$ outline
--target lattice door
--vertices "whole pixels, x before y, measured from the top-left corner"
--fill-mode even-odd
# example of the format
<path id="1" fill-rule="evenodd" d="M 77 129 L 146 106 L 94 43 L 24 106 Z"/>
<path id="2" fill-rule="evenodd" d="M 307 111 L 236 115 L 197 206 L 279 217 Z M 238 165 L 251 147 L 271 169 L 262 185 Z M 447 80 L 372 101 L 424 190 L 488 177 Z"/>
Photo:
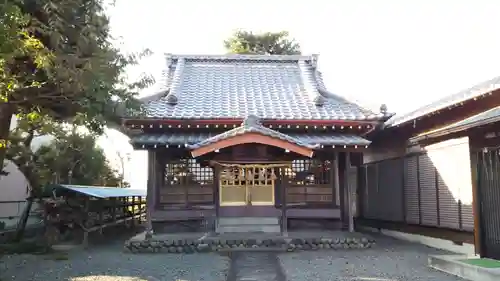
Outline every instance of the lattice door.
<path id="1" fill-rule="evenodd" d="M 220 177 L 220 206 L 263 205 L 273 205 L 275 200 L 274 191 L 274 185 L 276 177 L 272 168 L 267 168 L 262 165 L 255 166 L 249 165 L 242 167 L 229 167 L 222 169 Z"/>

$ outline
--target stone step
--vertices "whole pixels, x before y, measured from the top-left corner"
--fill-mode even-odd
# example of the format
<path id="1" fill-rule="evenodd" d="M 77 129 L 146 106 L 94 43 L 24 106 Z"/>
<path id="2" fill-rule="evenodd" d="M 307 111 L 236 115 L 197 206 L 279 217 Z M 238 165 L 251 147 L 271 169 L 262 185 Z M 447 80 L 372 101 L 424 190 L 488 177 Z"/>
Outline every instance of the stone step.
<path id="1" fill-rule="evenodd" d="M 280 233 L 281 229 L 279 225 L 261 225 L 263 224 L 255 225 L 246 224 L 244 225 L 219 225 L 216 230 L 217 233 L 272 233 Z"/>
<path id="2" fill-rule="evenodd" d="M 279 218 L 277 217 L 219 217 L 218 222 L 219 226 L 248 225 L 279 225 Z"/>

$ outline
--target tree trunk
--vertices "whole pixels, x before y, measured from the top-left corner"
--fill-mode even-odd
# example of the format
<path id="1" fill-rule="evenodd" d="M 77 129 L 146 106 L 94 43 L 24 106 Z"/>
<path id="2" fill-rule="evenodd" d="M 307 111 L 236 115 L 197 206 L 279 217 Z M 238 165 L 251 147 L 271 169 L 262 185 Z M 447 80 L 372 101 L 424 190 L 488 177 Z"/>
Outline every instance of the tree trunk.
<path id="1" fill-rule="evenodd" d="M 31 193 L 30 195 L 26 201 L 26 205 L 21 216 L 17 225 L 16 230 L 14 241 L 14 242 L 18 242 L 21 241 L 24 235 L 27 223 L 32 207 L 34 199 Z"/>
<path id="2" fill-rule="evenodd" d="M 38 175 L 34 173 L 33 168 L 25 166 L 19 166 L 20 170 L 27 180 L 29 185 L 27 188 L 29 193 L 28 197 L 26 200 L 26 205 L 20 218 L 16 228 L 15 239 L 14 237 L 15 242 L 21 241 L 24 236 L 25 231 L 34 200 L 37 198 L 41 198 L 40 188 L 40 184 L 38 179 Z M 31 147 L 31 143 L 27 143 L 27 147 Z"/>
<path id="3" fill-rule="evenodd" d="M 6 142 L 9 135 L 12 118 L 12 116 L 14 113 L 14 107 L 10 104 L 4 103 L 0 103 L 0 142 L 4 141 Z M 6 148 L 4 145 L 0 145 L 0 171 L 4 170 L 3 169 L 3 165 L 6 152 Z"/>

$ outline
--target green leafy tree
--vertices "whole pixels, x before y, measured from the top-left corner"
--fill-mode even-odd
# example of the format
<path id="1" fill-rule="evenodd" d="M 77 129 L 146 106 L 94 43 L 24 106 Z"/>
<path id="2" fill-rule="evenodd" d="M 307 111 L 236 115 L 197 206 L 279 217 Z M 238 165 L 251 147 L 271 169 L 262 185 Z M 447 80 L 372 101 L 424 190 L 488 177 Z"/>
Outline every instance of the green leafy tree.
<path id="1" fill-rule="evenodd" d="M 48 145 L 43 146 L 34 153 L 38 160 L 38 166 L 39 176 L 42 186 L 55 182 L 82 185 L 91 185 L 117 187 L 121 184 L 122 179 L 116 170 L 112 168 L 105 155 L 104 151 L 96 145 L 96 136 L 84 133 L 79 133 L 74 126 L 70 133 L 56 135 L 56 139 Z"/>
<path id="2" fill-rule="evenodd" d="M 79 125 L 84 125 L 93 132 L 102 133 L 103 129 L 109 122 L 118 123 L 124 108 L 132 110 L 126 114 L 140 113 L 140 104 L 135 98 L 139 91 L 153 82 L 150 76 L 144 75 L 135 82 L 130 84 L 124 74 L 128 67 L 137 64 L 142 56 L 149 55 L 148 51 L 131 55 L 125 55 L 111 43 L 109 20 L 105 13 L 105 0 L 41 0 L 37 1 L 19 0 L 12 0 L 0 5 L 0 11 L 5 13 L 7 20 L 0 20 L 0 112 L 0 164 L 4 161 L 5 149 L 9 144 L 9 130 L 12 114 L 21 115 L 25 117 L 58 120 L 74 119 Z"/>
<path id="3" fill-rule="evenodd" d="M 224 46 L 228 52 L 238 54 L 250 54 L 273 55 L 295 55 L 301 53 L 300 46 L 294 39 L 290 39 L 288 31 L 259 33 L 257 34 L 247 31 L 236 31 L 230 38 L 224 41 Z"/>
<path id="4" fill-rule="evenodd" d="M 29 184 L 29 196 L 26 207 L 21 217 L 18 229 L 17 240 L 22 237 L 33 201 L 42 196 L 44 186 L 50 183 L 68 183 L 86 185 L 119 186 L 123 182 L 123 178 L 109 164 L 102 149 L 96 147 L 96 135 L 80 132 L 81 127 L 76 124 L 69 125 L 56 122 L 47 117 L 32 118 L 21 115 L 18 120 L 18 124 L 11 134 L 10 143 L 6 151 L 6 158 L 14 163 L 26 178 Z M 33 139 L 46 136 L 52 138 L 50 142 L 36 149 L 33 145 Z"/>
<path id="5" fill-rule="evenodd" d="M 27 27 L 29 21 L 29 17 L 21 11 L 17 1 L 4 1 L 0 2 L 0 14 L 2 18 L 0 21 L 0 170 L 2 167 L 3 156 L 7 143 L 6 137 L 9 133 L 11 117 L 15 111 L 5 105 L 8 96 L 16 90 L 20 82 L 18 77 L 19 73 L 17 73 L 12 69 L 17 57 L 29 57 L 32 61 L 36 63 L 36 67 L 43 68 L 47 67 L 50 54 L 46 48 L 42 45 L 41 41 L 29 34 Z M 26 87 L 34 87 L 34 84 L 28 85 L 27 83 Z"/>

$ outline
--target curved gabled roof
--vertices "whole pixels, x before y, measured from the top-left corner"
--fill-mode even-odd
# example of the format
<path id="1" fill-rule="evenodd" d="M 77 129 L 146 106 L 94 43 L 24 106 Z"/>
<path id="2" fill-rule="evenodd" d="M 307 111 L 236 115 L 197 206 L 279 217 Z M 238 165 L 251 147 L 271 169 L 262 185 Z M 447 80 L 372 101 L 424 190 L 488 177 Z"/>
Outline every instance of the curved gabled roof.
<path id="1" fill-rule="evenodd" d="M 241 126 L 204 140 L 198 143 L 191 145 L 186 146 L 190 149 L 196 149 L 210 144 L 219 142 L 219 141 L 248 133 L 256 133 L 278 139 L 301 146 L 306 147 L 310 149 L 315 149 L 320 147 L 320 144 L 309 144 L 300 140 L 283 133 L 264 127 L 260 122 L 256 116 L 251 115 L 246 118 Z"/>

